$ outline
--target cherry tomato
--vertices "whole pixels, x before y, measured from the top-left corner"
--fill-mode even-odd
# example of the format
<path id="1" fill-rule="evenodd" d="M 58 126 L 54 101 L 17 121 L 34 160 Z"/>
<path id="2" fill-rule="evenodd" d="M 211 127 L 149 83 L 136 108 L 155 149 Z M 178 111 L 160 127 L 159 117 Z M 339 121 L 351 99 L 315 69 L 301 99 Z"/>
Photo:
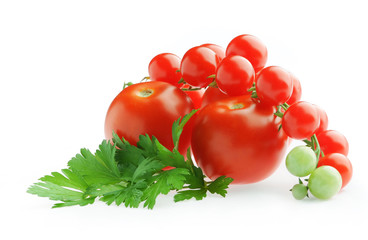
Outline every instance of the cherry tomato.
<path id="1" fill-rule="evenodd" d="M 222 47 L 218 45 L 214 44 L 206 43 L 208 44 L 203 44 L 200 46 L 206 47 L 214 51 L 218 57 L 219 57 L 220 61 L 225 57 L 225 49 Z"/>
<path id="2" fill-rule="evenodd" d="M 346 137 L 339 132 L 334 130 L 325 130 L 317 135 L 317 137 L 320 147 L 322 151 L 325 155 L 331 153 L 340 153 L 346 156 L 348 155 L 349 149 L 349 145 L 347 140 Z"/>
<path id="3" fill-rule="evenodd" d="M 252 87 L 255 77 L 255 73 L 253 68 L 250 62 L 245 58 L 240 56 L 232 55 L 231 56 L 225 57 L 220 63 L 217 68 L 216 75 L 216 82 L 219 89 L 225 93 L 230 96 L 237 96 L 251 94 L 248 89 Z"/>
<path id="4" fill-rule="evenodd" d="M 308 182 L 308 187 L 313 196 L 314 196 L 319 199 L 328 199 L 332 197 L 337 194 L 340 190 L 342 185 L 342 178 L 338 171 L 333 167 L 329 166 L 321 166 L 313 171 L 310 176 Z"/>
<path id="5" fill-rule="evenodd" d="M 304 101 L 300 101 L 290 106 L 286 111 L 282 119 L 282 127 L 287 135 L 291 138 L 296 139 L 306 139 L 311 137 L 315 132 L 319 125 L 319 121 L 320 121 L 318 112 L 314 105 Z"/>
<path id="6" fill-rule="evenodd" d="M 181 78 L 181 75 L 179 71 L 178 71 L 180 67 L 180 61 L 181 61 L 179 57 L 171 53 L 163 53 L 156 56 L 150 61 L 148 69 L 150 78 L 153 81 L 157 81 L 166 82 L 178 87 L 179 87 L 183 84 L 178 83 Z"/>
<path id="7" fill-rule="evenodd" d="M 218 87 L 208 87 L 205 91 L 205 92 L 202 98 L 202 102 L 201 106 L 202 108 L 206 106 L 211 103 L 216 101 L 226 99 L 231 97 L 221 91 L 220 90 Z"/>
<path id="8" fill-rule="evenodd" d="M 274 115 L 275 107 L 257 103 L 248 95 L 244 95 L 214 102 L 208 105 L 201 110 L 195 120 L 192 136 L 192 149 L 195 160 L 209 178 L 214 179 L 222 175 L 234 178 L 234 183 L 252 183 L 260 181 L 268 177 L 276 170 L 283 159 L 287 148 L 287 136 L 282 130 L 278 130 L 281 119 Z"/>
<path id="9" fill-rule="evenodd" d="M 317 135 L 322 132 L 326 130 L 327 130 L 328 126 L 328 118 L 327 114 L 323 109 L 316 105 L 315 106 L 316 108 L 320 117 L 320 122 L 319 126 L 316 131 L 315 134 Z"/>
<path id="10" fill-rule="evenodd" d="M 165 82 L 152 81 L 135 84 L 128 87 L 121 91 L 112 102 L 107 112 L 105 123 L 105 135 L 106 139 L 111 139 L 113 130 L 120 137 L 124 137 L 128 142 L 135 145 L 138 141 L 141 134 L 147 134 L 151 136 L 155 136 L 159 142 L 172 151 L 174 146 L 172 139 L 172 126 L 173 122 L 191 111 L 194 107 L 190 97 L 178 88 Z M 187 124 L 184 129 L 179 142 L 179 150 L 182 154 L 186 154 L 186 151 L 190 144 L 190 141 L 192 124 Z"/>
<path id="11" fill-rule="evenodd" d="M 226 52 L 226 56 L 235 55 L 239 55 L 244 57 L 250 61 L 254 68 L 256 73 L 257 72 L 262 69 L 265 65 L 267 61 L 267 57 L 268 55 L 266 46 L 256 37 L 248 34 L 240 35 L 231 40 L 227 47 Z"/>
<path id="12" fill-rule="evenodd" d="M 214 79 L 208 77 L 215 74 L 217 66 L 220 60 L 216 53 L 207 47 L 199 46 L 192 48 L 185 53 L 183 57 L 181 62 L 180 69 L 184 81 L 191 85 L 195 87 L 205 87 L 209 85 Z"/>
<path id="13" fill-rule="evenodd" d="M 292 93 L 290 97 L 286 102 L 287 103 L 290 105 L 294 104 L 294 103 L 299 101 L 301 98 L 302 94 L 302 90 L 300 82 L 293 74 L 290 74 L 293 84 L 292 83 L 293 87 Z"/>
<path id="14" fill-rule="evenodd" d="M 187 84 L 185 84 L 180 88 L 190 97 L 194 105 L 194 108 L 197 109 L 201 108 L 202 100 L 202 98 L 204 94 L 205 90 L 203 88 L 199 90 L 183 90 L 184 89 L 189 89 L 191 86 Z"/>
<path id="15" fill-rule="evenodd" d="M 351 180 L 353 171 L 351 162 L 350 161 L 345 155 L 338 153 L 330 153 L 332 154 L 328 154 L 323 157 L 319 159 L 318 165 L 317 167 L 323 166 L 325 165 L 334 167 L 340 174 L 342 178 L 342 186 L 341 188 L 345 187 L 350 181 Z"/>
<path id="16" fill-rule="evenodd" d="M 270 66 L 261 70 L 259 73 L 255 83 L 257 94 L 261 102 L 271 105 L 276 106 L 286 102 L 290 97 L 292 93 L 293 88 L 293 84 L 292 79 L 289 72 L 280 67 L 276 66 Z"/>

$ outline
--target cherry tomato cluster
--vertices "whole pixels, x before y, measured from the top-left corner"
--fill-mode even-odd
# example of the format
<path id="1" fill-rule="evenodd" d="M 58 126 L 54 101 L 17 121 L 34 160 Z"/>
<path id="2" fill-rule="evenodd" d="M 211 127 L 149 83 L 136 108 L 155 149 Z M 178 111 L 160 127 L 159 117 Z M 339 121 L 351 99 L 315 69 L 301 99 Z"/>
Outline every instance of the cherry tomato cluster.
<path id="1" fill-rule="evenodd" d="M 148 68 L 150 80 L 154 82 L 166 82 L 184 91 L 191 99 L 195 108 L 200 110 L 196 116 L 190 138 L 193 155 L 196 161 L 210 178 L 226 175 L 233 178 L 235 183 L 251 183 L 263 180 L 275 171 L 286 151 L 290 139 L 305 141 L 306 145 L 297 146 L 288 153 L 286 159 L 286 166 L 289 172 L 299 178 L 299 182 L 291 190 L 295 199 L 302 199 L 310 193 L 317 198 L 327 199 L 333 196 L 349 183 L 352 176 L 352 165 L 347 156 L 349 148 L 346 138 L 337 131 L 328 129 L 328 118 L 326 112 L 318 106 L 301 100 L 302 92 L 300 81 L 290 72 L 279 66 L 266 66 L 268 53 L 265 45 L 255 36 L 244 34 L 231 40 L 225 49 L 215 44 L 203 44 L 189 49 L 181 58 L 171 53 L 163 53 L 156 56 L 150 61 Z"/>

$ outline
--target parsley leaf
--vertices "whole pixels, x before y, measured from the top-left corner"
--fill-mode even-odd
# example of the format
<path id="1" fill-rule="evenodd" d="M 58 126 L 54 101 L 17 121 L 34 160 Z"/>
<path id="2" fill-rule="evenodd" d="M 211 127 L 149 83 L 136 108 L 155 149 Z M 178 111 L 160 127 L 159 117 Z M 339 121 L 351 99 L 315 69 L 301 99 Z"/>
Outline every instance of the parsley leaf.
<path id="1" fill-rule="evenodd" d="M 193 110 L 192 112 L 174 122 L 172 128 L 172 135 L 175 148 L 170 150 L 165 147 L 153 136 L 141 135 L 136 146 L 131 144 L 123 138 L 121 138 L 114 132 L 112 142 L 104 140 L 93 155 L 88 149 L 82 148 L 79 153 L 68 162 L 68 169 L 62 169 L 61 173 L 54 172 L 39 179 L 40 181 L 30 186 L 27 192 L 42 197 L 47 197 L 51 200 L 61 201 L 53 206 L 53 208 L 77 205 L 83 206 L 94 203 L 97 198 L 108 205 L 114 204 L 137 208 L 142 202 L 144 207 L 151 209 L 155 206 L 157 198 L 160 194 L 166 195 L 171 191 L 178 192 L 174 197 L 175 202 L 181 201 L 193 198 L 200 200 L 207 196 L 207 192 L 219 194 L 224 197 L 227 193 L 226 189 L 233 179 L 222 176 L 210 182 L 205 181 L 206 177 L 200 168 L 194 165 L 190 149 L 188 149 L 186 159 L 179 153 L 178 148 L 179 139 L 185 125 L 197 110 Z M 162 169 L 169 166 L 173 168 L 165 171 Z"/>

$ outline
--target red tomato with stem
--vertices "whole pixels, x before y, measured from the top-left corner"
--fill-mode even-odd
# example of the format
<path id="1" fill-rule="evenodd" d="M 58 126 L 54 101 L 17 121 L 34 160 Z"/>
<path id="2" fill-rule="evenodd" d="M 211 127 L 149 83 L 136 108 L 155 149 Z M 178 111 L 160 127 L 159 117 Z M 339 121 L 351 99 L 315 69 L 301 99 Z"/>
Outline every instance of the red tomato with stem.
<path id="1" fill-rule="evenodd" d="M 345 155 L 338 153 L 330 153 L 319 159 L 317 168 L 318 167 L 323 166 L 325 165 L 334 167 L 340 174 L 342 178 L 342 186 L 341 188 L 345 187 L 350 181 L 352 177 L 353 171 L 352 165 L 350 161 Z"/>
<path id="2" fill-rule="evenodd" d="M 229 96 L 223 92 L 217 87 L 208 87 L 205 91 L 202 98 L 202 102 L 201 106 L 202 108 L 213 102 L 229 98 L 231 97 Z"/>
<path id="3" fill-rule="evenodd" d="M 220 60 L 216 53 L 207 47 L 199 46 L 192 48 L 185 53 L 183 57 L 181 62 L 180 69 L 184 81 L 191 85 L 195 87 L 205 87 L 209 85 L 214 79 L 208 77 L 215 74 L 217 66 Z"/>
<path id="4" fill-rule="evenodd" d="M 232 96 L 248 95 L 252 94 L 247 90 L 252 87 L 255 79 L 255 73 L 253 67 L 249 61 L 245 58 L 241 56 L 232 55 L 224 58 L 220 63 L 217 68 L 216 75 L 216 82 L 219 89 L 227 94 L 227 95 Z"/>
<path id="5" fill-rule="evenodd" d="M 225 58 L 225 50 L 224 48 L 220 46 L 215 44 L 207 43 L 208 44 L 203 44 L 200 46 L 206 47 L 210 49 L 215 52 L 218 57 L 219 57 L 220 61 L 224 58 Z"/>
<path id="6" fill-rule="evenodd" d="M 148 69 L 151 82 L 152 81 L 157 81 L 166 82 L 178 87 L 179 87 L 183 84 L 178 83 L 181 78 L 181 73 L 178 71 L 180 67 L 180 63 L 181 59 L 176 55 L 171 53 L 161 53 L 163 54 L 159 54 L 152 59 L 149 64 Z"/>
<path id="7" fill-rule="evenodd" d="M 289 72 L 282 68 L 277 66 L 270 66 L 261 70 L 257 76 L 255 83 L 256 89 L 257 94 L 261 102 L 271 105 L 276 106 L 286 102 L 290 97 L 292 93 L 293 89 L 293 82 Z"/>
<path id="8" fill-rule="evenodd" d="M 150 81 L 131 85 L 120 92 L 112 102 L 107 112 L 105 123 L 105 135 L 106 139 L 111 139 L 113 130 L 119 137 L 124 137 L 130 143 L 134 145 L 139 141 L 139 135 L 146 134 L 156 137 L 160 143 L 172 151 L 174 145 L 172 139 L 172 126 L 173 122 L 191 111 L 194 107 L 190 97 L 178 88 L 168 83 L 156 81 Z M 186 150 L 190 146 L 190 142 L 192 123 L 189 121 L 185 127 L 181 136 L 178 149 L 182 154 L 186 154 Z"/>
<path id="9" fill-rule="evenodd" d="M 283 130 L 277 130 L 282 120 L 274 115 L 275 107 L 257 103 L 248 95 L 243 96 L 234 97 L 214 102 L 203 108 L 196 117 L 192 135 L 192 149 L 195 160 L 209 178 L 214 179 L 223 175 L 234 178 L 234 183 L 242 184 L 258 182 L 270 176 L 278 167 L 282 161 L 287 149 L 287 137 Z"/>
<path id="10" fill-rule="evenodd" d="M 307 102 L 301 101 L 292 105 L 286 110 L 282 119 L 282 127 L 287 135 L 291 138 L 300 140 L 305 139 L 312 137 L 319 125 L 320 120 L 318 112 L 316 108 L 313 104 Z"/>
<path id="11" fill-rule="evenodd" d="M 348 155 L 349 149 L 349 145 L 347 140 L 345 136 L 339 132 L 335 130 L 326 130 L 316 135 L 321 149 L 322 151 L 325 155 L 331 153 L 340 153 L 346 156 Z"/>
<path id="12" fill-rule="evenodd" d="M 226 52 L 226 56 L 234 55 L 238 55 L 248 59 L 253 66 L 255 71 L 256 72 L 260 71 L 266 64 L 268 55 L 267 49 L 265 45 L 256 37 L 248 34 L 243 34 L 245 35 L 240 35 L 231 40 L 227 47 Z"/>
<path id="13" fill-rule="evenodd" d="M 184 90 L 186 89 L 190 89 L 191 86 L 187 84 L 184 84 L 181 88 L 191 99 L 194 105 L 194 108 L 197 109 L 201 108 L 202 100 L 203 94 L 204 96 L 205 89 L 201 88 L 200 90 Z"/>

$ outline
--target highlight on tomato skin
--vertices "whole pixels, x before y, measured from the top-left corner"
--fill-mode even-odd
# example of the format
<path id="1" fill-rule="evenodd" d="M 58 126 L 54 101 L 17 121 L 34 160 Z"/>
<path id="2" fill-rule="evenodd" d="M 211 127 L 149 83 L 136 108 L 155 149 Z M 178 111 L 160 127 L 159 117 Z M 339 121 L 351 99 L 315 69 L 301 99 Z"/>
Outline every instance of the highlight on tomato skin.
<path id="1" fill-rule="evenodd" d="M 258 38 L 252 35 L 248 34 L 244 34 L 236 37 L 231 40 L 226 49 L 226 56 L 234 55 L 238 55 L 243 57 L 249 60 L 253 66 L 256 72 L 260 71 L 265 66 L 267 61 L 268 55 L 267 49 L 264 43 Z"/>
<path id="2" fill-rule="evenodd" d="M 290 97 L 286 102 L 287 104 L 291 105 L 299 101 L 301 101 L 300 100 L 302 96 L 302 89 L 300 81 L 298 80 L 294 74 L 290 73 L 290 74 L 292 81 L 293 88 L 292 93 Z"/>
<path id="3" fill-rule="evenodd" d="M 126 88 L 117 95 L 110 105 L 107 112 L 105 120 L 105 135 L 106 139 L 112 139 L 113 130 L 120 138 L 123 137 L 131 144 L 136 144 L 139 140 L 139 135 L 143 135 L 147 134 L 151 136 L 155 136 L 159 142 L 169 149 L 173 149 L 174 145 L 172 139 L 172 124 L 180 117 L 182 117 L 195 108 L 189 96 L 178 88 L 166 82 L 153 81 L 134 84 Z M 186 155 L 186 150 L 190 145 L 190 141 L 193 123 L 194 120 L 188 122 L 185 127 L 179 143 L 179 150 L 181 154 Z"/>
<path id="4" fill-rule="evenodd" d="M 278 66 L 268 66 L 270 67 L 263 68 L 257 75 L 255 82 L 256 91 L 259 98 L 261 102 L 274 106 L 277 106 L 286 102 L 287 102 L 292 94 L 293 88 L 293 82 L 290 73 L 284 69 Z"/>
<path id="5" fill-rule="evenodd" d="M 345 155 L 338 153 L 330 153 L 319 159 L 317 167 L 324 166 L 326 166 L 325 165 L 334 167 L 340 174 L 342 178 L 342 187 L 340 188 L 344 188 L 350 181 L 352 177 L 353 172 L 353 168 L 351 162 Z"/>
<path id="6" fill-rule="evenodd" d="M 195 120 L 193 131 L 191 144 L 195 160 L 209 178 L 213 179 L 219 176 L 224 175 L 233 178 L 235 184 L 247 184 L 261 181 L 270 176 L 279 166 L 285 156 L 288 144 L 288 138 L 282 129 L 278 131 L 281 119 L 274 115 L 275 107 L 265 105 L 254 102 L 250 96 L 245 96 L 233 97 L 222 100 L 216 101 L 204 107 L 199 113 Z"/>
<path id="7" fill-rule="evenodd" d="M 189 84 L 194 87 L 206 87 L 214 80 L 208 76 L 215 74 L 218 63 L 219 64 L 220 60 L 216 53 L 207 47 L 200 46 L 196 46 L 188 50 L 184 55 L 181 61 L 180 67 L 180 71 L 185 82 Z"/>
<path id="8" fill-rule="evenodd" d="M 335 130 L 325 130 L 318 134 L 317 137 L 320 147 L 324 154 L 335 153 L 340 153 L 346 156 L 348 156 L 349 150 L 349 144 L 345 136 L 341 133 Z"/>
<path id="9" fill-rule="evenodd" d="M 200 46 L 209 48 L 210 49 L 215 52 L 221 62 L 225 57 L 226 55 L 225 53 L 225 49 L 222 47 L 218 45 L 209 43 L 204 44 L 200 45 Z"/>
<path id="10" fill-rule="evenodd" d="M 254 69 L 250 62 L 245 58 L 241 56 L 232 55 L 224 58 L 219 64 L 216 71 L 216 82 L 219 89 L 228 95 L 231 96 L 250 95 L 251 93 L 247 90 L 252 87 L 255 79 L 255 74 Z"/>
<path id="11" fill-rule="evenodd" d="M 282 119 L 282 128 L 289 137 L 294 139 L 301 140 L 310 138 L 315 132 L 319 125 L 320 121 L 318 112 L 314 105 L 310 103 L 304 101 L 300 101 L 290 106 L 285 112 Z"/>
<path id="12" fill-rule="evenodd" d="M 163 53 L 156 55 L 150 62 L 148 68 L 149 75 L 151 81 L 157 81 L 166 82 L 178 87 L 181 87 L 182 83 L 181 85 L 179 82 L 181 78 L 181 74 L 179 71 L 181 59 L 176 55 L 171 53 Z"/>
<path id="13" fill-rule="evenodd" d="M 208 87 L 205 91 L 202 98 L 201 109 L 211 103 L 216 102 L 216 101 L 226 99 L 231 97 L 229 96 L 223 92 L 217 87 Z"/>

